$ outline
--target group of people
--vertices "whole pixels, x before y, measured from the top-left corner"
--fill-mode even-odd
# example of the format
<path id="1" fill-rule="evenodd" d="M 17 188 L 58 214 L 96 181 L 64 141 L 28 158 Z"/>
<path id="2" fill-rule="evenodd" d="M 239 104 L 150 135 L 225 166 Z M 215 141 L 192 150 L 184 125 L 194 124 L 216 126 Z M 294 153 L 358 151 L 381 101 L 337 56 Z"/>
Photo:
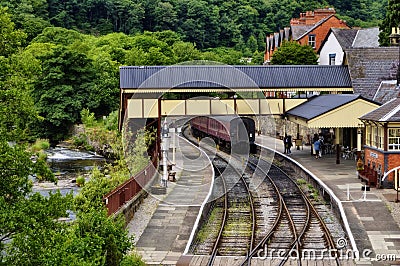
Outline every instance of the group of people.
<path id="1" fill-rule="evenodd" d="M 284 140 L 283 138 L 284 144 L 284 151 L 285 149 L 284 153 L 287 154 L 291 154 L 291 147 L 293 146 L 292 141 L 292 136 L 288 135 L 285 135 Z"/>
<path id="2" fill-rule="evenodd" d="M 315 133 L 313 140 L 313 147 L 316 160 L 317 159 L 322 157 L 322 151 L 324 143 L 324 139 L 323 136 L 319 136 L 316 134 Z M 284 153 L 289 155 L 290 153 L 291 155 L 291 149 L 293 145 L 292 140 L 292 136 L 286 134 L 283 140 L 284 144 Z"/>

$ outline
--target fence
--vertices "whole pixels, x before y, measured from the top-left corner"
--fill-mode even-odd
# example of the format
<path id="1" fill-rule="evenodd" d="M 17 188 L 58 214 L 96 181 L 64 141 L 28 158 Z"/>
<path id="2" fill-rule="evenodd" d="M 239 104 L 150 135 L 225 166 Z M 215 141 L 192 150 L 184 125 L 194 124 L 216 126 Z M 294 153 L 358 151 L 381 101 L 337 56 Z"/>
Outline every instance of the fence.
<path id="1" fill-rule="evenodd" d="M 103 197 L 103 201 L 105 205 L 108 210 L 108 215 L 114 214 L 121 207 L 141 191 L 143 187 L 147 185 L 154 175 L 157 170 L 157 153 L 155 152 L 152 157 L 153 158 L 146 167 L 146 168 L 141 171 Z"/>

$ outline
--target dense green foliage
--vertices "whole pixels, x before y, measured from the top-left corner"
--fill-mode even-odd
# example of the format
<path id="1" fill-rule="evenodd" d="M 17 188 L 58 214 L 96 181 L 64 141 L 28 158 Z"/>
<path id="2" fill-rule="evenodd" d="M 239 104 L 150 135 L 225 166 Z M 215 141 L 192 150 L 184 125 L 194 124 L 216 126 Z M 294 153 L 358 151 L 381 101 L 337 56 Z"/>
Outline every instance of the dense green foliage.
<path id="1" fill-rule="evenodd" d="M 389 37 L 392 32 L 392 27 L 400 27 L 400 0 L 389 0 L 386 12 L 386 15 L 380 27 L 381 33 L 380 31 L 379 40 L 382 45 L 388 46 L 390 44 L 390 40 Z"/>
<path id="2" fill-rule="evenodd" d="M 183 41 L 194 43 L 200 49 L 223 46 L 227 47 L 240 46 L 249 42 L 254 37 L 261 47 L 264 42 L 264 35 L 289 25 L 290 18 L 299 16 L 300 12 L 327 6 L 334 6 L 339 14 L 352 25 L 360 26 L 375 25 L 384 17 L 387 0 L 359 0 L 355 1 L 335 0 L 304 1 L 274 0 L 267 1 L 251 0 L 228 1 L 216 0 L 201 1 L 191 0 L 151 0 L 100 0 L 96 1 L 54 0 L 38 0 L 34 1 L 22 0 L 15 1 L 1 0 L 0 4 L 10 7 L 13 11 L 18 28 L 25 29 L 30 39 L 34 37 L 50 24 L 55 26 L 79 30 L 86 33 L 103 35 L 115 32 L 122 32 L 126 34 L 134 34 L 146 31 L 156 31 L 171 30 L 180 34 Z"/>
<path id="3" fill-rule="evenodd" d="M 132 247 L 132 239 L 128 236 L 124 226 L 125 221 L 121 217 L 113 218 L 108 216 L 102 201 L 102 196 L 123 182 L 131 175 L 123 160 L 112 166 L 108 166 L 107 176 L 96 168 L 93 171 L 90 181 L 85 184 L 79 194 L 73 198 L 72 193 L 62 197 L 61 192 L 51 193 L 46 197 L 36 193 L 32 193 L 32 183 L 29 176 L 37 163 L 31 162 L 31 154 L 23 146 L 17 145 L 12 146 L 0 136 L 0 151 L 2 155 L 0 159 L 1 178 L 4 182 L 0 182 L 0 265 L 7 265 L 130 265 L 143 265 L 139 257 L 133 254 L 128 253 Z M 71 210 L 76 214 L 76 219 L 69 222 L 63 222 Z M 48 146 L 42 141 L 31 147 L 35 151 Z"/>
<path id="4" fill-rule="evenodd" d="M 262 64 L 265 35 L 288 25 L 291 17 L 296 17 L 302 12 L 325 6 L 335 6 L 339 17 L 347 20 L 350 25 L 375 26 L 384 18 L 386 0 L 362 0 L 349 2 L 344 0 L 298 1 L 271 1 L 247 0 L 232 1 L 156 0 L 151 1 L 139 0 L 100 0 L 96 1 L 54 0 L 18 0 L 14 1 L 0 0 L 0 25 L 2 29 L 0 36 L 0 106 L 1 120 L 0 133 L 5 134 L 12 140 L 28 140 L 38 138 L 48 138 L 53 143 L 64 139 L 70 132 L 71 126 L 81 122 L 80 111 L 84 109 L 94 112 L 97 119 L 118 109 L 119 100 L 118 77 L 118 67 L 122 65 L 168 65 L 197 60 L 215 61 L 233 65 L 244 64 Z M 390 15 L 391 24 L 396 23 Z M 395 13 L 389 8 L 388 13 Z"/>
<path id="5" fill-rule="evenodd" d="M 297 43 L 298 42 L 289 41 L 283 43 L 281 47 L 274 53 L 271 60 L 271 64 L 276 65 L 316 65 L 317 63 L 318 57 L 311 46 L 303 46 Z"/>

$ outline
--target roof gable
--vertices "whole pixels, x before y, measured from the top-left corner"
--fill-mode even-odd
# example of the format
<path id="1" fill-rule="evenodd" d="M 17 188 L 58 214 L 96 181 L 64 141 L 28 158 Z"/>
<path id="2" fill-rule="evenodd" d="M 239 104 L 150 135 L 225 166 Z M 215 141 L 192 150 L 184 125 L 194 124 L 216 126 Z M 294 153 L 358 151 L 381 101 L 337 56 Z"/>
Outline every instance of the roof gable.
<path id="1" fill-rule="evenodd" d="M 392 99 L 396 98 L 399 94 L 399 92 L 400 88 L 396 86 L 396 80 L 392 80 L 388 81 L 382 81 L 380 85 L 373 98 L 373 100 L 382 104 L 387 102 Z"/>
<path id="2" fill-rule="evenodd" d="M 347 29 L 333 28 L 332 27 L 331 32 L 336 38 L 338 42 L 342 48 L 347 48 L 351 47 L 355 38 L 357 34 L 358 30 L 354 29 Z"/>
<path id="3" fill-rule="evenodd" d="M 309 34 L 316 30 L 318 28 L 324 26 L 324 24 L 332 20 L 338 21 L 335 23 L 339 22 L 338 25 L 334 25 L 337 27 L 340 27 L 339 24 L 342 25 L 347 28 L 348 27 L 346 23 L 338 18 L 338 17 L 334 14 L 322 19 L 316 23 L 314 25 L 301 35 L 295 39 L 293 38 L 294 40 L 299 41 L 304 38 Z M 330 24 L 328 28 L 332 28 Z"/>
<path id="4" fill-rule="evenodd" d="M 333 18 L 339 20 L 334 14 L 331 15 L 322 19 L 316 23 L 305 32 L 297 38 L 296 39 L 292 38 L 297 41 L 299 41 L 300 40 L 316 29 L 321 26 L 328 21 Z"/>
<path id="5" fill-rule="evenodd" d="M 357 127 L 359 122 L 358 117 L 377 108 L 379 104 L 366 99 L 356 94 L 332 94 L 328 95 L 320 95 L 286 112 L 290 116 L 297 117 L 305 121 L 307 126 L 311 128 L 336 127 Z M 346 116 L 346 120 L 342 118 Z"/>
<path id="6" fill-rule="evenodd" d="M 324 95 L 316 96 L 312 98 L 308 101 L 288 111 L 287 114 L 303 118 L 309 120 L 337 108 L 342 105 L 346 104 L 359 98 L 361 96 L 358 94 L 330 94 L 328 95 Z"/>
<path id="7" fill-rule="evenodd" d="M 400 122 L 400 98 L 398 97 L 389 101 L 383 105 L 376 109 L 360 117 L 361 120 L 366 120 L 378 122 Z"/>
<path id="8" fill-rule="evenodd" d="M 293 25 L 291 26 L 292 38 L 293 40 L 297 40 L 306 33 L 310 31 L 309 30 L 313 28 L 313 25 Z"/>

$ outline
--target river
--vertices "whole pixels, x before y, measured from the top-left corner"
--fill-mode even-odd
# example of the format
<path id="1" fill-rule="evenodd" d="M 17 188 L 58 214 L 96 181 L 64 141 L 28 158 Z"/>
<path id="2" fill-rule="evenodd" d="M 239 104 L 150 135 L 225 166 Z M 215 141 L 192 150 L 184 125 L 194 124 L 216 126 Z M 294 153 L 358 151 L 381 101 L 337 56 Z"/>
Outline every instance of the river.
<path id="1" fill-rule="evenodd" d="M 38 192 L 46 197 L 50 191 L 54 192 L 58 190 L 64 195 L 72 191 L 75 196 L 78 193 L 79 189 L 75 181 L 78 176 L 81 175 L 85 177 L 86 181 L 88 180 L 90 171 L 95 167 L 103 167 L 106 162 L 107 162 L 105 158 L 93 152 L 72 150 L 67 148 L 57 147 L 46 150 L 47 156 L 48 154 L 47 161 L 51 169 L 58 179 L 57 185 L 52 182 L 39 182 L 33 178 L 33 192 Z"/>

